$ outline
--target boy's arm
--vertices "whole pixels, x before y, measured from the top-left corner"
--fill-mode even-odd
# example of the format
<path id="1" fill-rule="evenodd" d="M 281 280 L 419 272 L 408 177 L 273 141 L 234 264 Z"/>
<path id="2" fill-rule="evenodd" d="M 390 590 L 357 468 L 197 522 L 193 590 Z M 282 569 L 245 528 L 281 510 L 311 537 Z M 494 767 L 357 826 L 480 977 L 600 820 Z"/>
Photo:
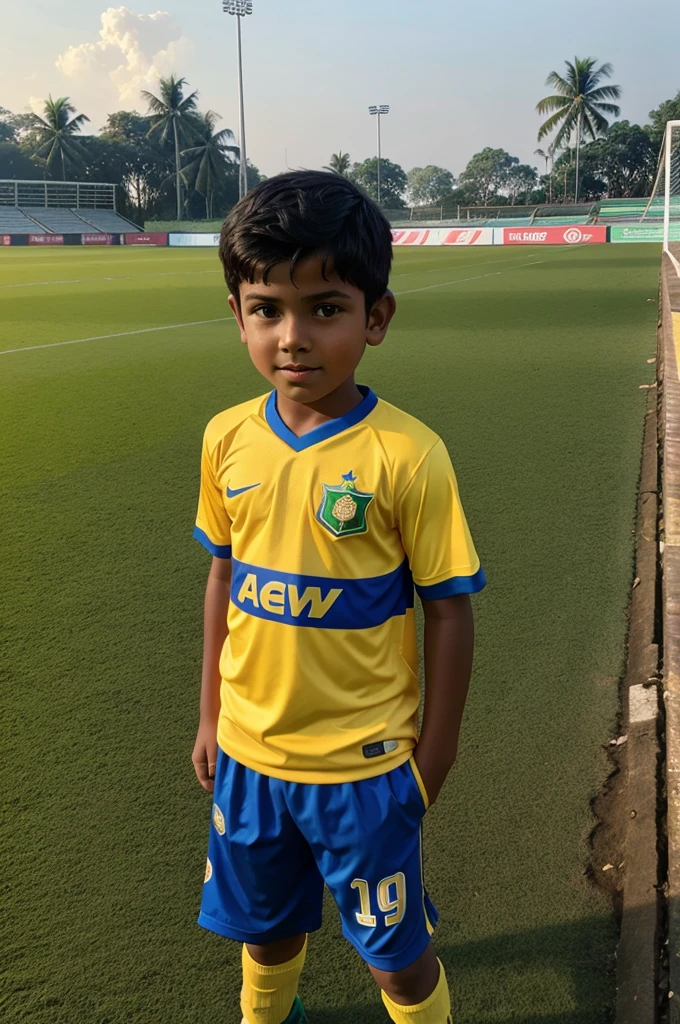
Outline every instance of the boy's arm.
<path id="1" fill-rule="evenodd" d="M 219 667 L 220 655 L 228 632 L 227 619 L 232 568 L 231 559 L 213 557 L 205 593 L 204 614 L 204 643 L 199 726 L 192 759 L 198 780 L 205 789 L 212 793 L 214 786 L 214 773 L 217 756 L 217 729 L 220 707 L 220 693 L 221 677 Z"/>
<path id="2" fill-rule="evenodd" d="M 424 648 L 425 696 L 422 726 L 415 754 L 415 760 L 431 804 L 435 801 L 457 756 L 459 734 L 472 670 L 474 635 L 473 615 L 469 594 L 462 594 L 447 598 L 422 601 L 425 620 Z"/>

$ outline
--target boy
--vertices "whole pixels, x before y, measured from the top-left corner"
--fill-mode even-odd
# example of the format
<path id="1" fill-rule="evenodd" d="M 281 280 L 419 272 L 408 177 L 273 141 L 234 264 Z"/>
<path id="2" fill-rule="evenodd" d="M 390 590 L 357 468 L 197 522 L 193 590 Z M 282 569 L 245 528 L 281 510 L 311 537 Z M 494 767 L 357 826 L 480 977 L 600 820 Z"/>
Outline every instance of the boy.
<path id="1" fill-rule="evenodd" d="M 398 1024 L 450 1024 L 450 999 L 444 970 L 429 941 L 438 915 L 422 884 L 421 822 L 456 759 L 458 737 L 472 666 L 473 626 L 469 595 L 486 584 L 463 513 L 452 467 L 443 442 L 427 427 L 355 383 L 355 371 L 366 347 L 382 343 L 396 308 L 387 286 L 392 255 L 390 226 L 376 206 L 349 181 L 333 173 L 293 172 L 264 181 L 233 209 L 222 229 L 220 252 L 234 315 L 254 365 L 274 388 L 270 394 L 217 414 L 205 430 L 196 536 L 213 556 L 206 592 L 200 723 L 192 760 L 199 780 L 214 798 L 200 925 L 243 943 L 241 1008 L 245 1024 L 298 1024 L 306 1020 L 297 992 L 309 932 L 320 928 L 324 882 L 339 906 L 344 934 L 362 955 L 379 986 L 390 1018 Z M 417 736 L 419 693 L 412 582 L 424 604 L 425 703 L 422 730 Z"/>

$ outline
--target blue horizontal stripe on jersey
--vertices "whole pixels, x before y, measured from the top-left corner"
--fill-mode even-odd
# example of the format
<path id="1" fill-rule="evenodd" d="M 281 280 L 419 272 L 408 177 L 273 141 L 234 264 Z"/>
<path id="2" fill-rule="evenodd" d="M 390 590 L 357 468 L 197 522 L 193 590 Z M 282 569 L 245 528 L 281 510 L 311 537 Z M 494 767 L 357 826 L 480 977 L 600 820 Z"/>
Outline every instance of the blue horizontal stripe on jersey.
<path id="1" fill-rule="evenodd" d="M 468 576 L 457 576 L 430 586 L 416 584 L 415 588 L 420 598 L 426 600 L 435 600 L 463 594 L 469 594 L 481 591 L 486 586 L 486 576 L 481 566 L 475 574 Z"/>
<path id="2" fill-rule="evenodd" d="M 296 626 L 329 629 L 363 629 L 378 626 L 393 617 L 403 615 L 414 603 L 412 576 L 406 560 L 392 572 L 376 577 L 343 579 L 288 573 L 252 565 L 232 559 L 232 582 L 230 600 L 239 608 L 248 614 L 271 621 Z"/>
<path id="3" fill-rule="evenodd" d="M 230 559 L 231 557 L 231 545 L 216 545 L 199 527 L 195 526 L 193 532 L 193 537 L 197 540 L 215 557 Z"/>

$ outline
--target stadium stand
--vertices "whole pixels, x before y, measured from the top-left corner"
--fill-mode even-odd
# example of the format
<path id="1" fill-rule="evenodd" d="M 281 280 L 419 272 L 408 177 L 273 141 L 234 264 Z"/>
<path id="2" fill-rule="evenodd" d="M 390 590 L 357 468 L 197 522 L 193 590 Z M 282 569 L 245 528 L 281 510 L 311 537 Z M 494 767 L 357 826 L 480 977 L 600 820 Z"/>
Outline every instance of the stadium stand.
<path id="1" fill-rule="evenodd" d="M 548 216 L 546 217 L 536 217 L 531 224 L 543 226 L 560 225 L 580 225 L 588 223 L 589 216 L 573 217 L 566 216 L 564 217 Z"/>
<path id="2" fill-rule="evenodd" d="M 587 223 L 596 215 L 598 203 L 574 204 L 565 204 L 543 205 L 535 209 L 532 223 L 557 224 L 578 224 Z"/>
<path id="3" fill-rule="evenodd" d="M 649 202 L 649 198 L 637 198 L 633 199 L 616 199 L 602 200 L 600 204 L 599 223 L 611 224 L 630 223 L 639 222 L 644 214 Z M 664 205 L 663 197 L 658 197 L 653 202 L 645 220 L 663 219 Z"/>
<path id="4" fill-rule="evenodd" d="M 82 209 L 78 210 L 78 215 L 90 225 L 96 229 L 105 233 L 114 233 L 137 232 L 142 230 L 139 226 L 128 220 L 122 217 L 114 211 L 110 210 Z"/>
<path id="5" fill-rule="evenodd" d="M 531 223 L 531 217 L 519 217 L 513 218 L 509 217 L 505 217 L 493 219 L 487 219 L 485 223 L 486 226 L 520 227 L 527 226 Z M 474 226 L 479 226 L 476 221 Z"/>
<path id="6" fill-rule="evenodd" d="M 50 232 L 59 234 L 82 233 L 91 233 L 94 228 L 69 209 L 63 209 L 43 207 L 23 207 L 22 212 L 44 225 Z"/>
<path id="7" fill-rule="evenodd" d="M 0 207 L 0 235 L 7 234 L 42 234 L 49 233 L 45 228 L 28 217 L 21 211 L 13 207 Z"/>
<path id="8" fill-rule="evenodd" d="M 69 235 L 103 233 L 112 234 L 143 231 L 139 226 L 116 212 L 116 185 L 111 183 L 0 179 L 0 234 L 50 234 Z"/>

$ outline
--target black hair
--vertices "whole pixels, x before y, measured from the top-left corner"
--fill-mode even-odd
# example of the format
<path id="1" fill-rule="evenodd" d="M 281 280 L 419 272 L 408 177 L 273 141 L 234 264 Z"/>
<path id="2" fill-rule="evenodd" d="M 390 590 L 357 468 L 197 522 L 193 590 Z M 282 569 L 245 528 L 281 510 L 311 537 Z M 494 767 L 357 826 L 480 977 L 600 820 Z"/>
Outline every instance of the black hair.
<path id="1" fill-rule="evenodd" d="M 321 255 L 323 277 L 329 263 L 340 278 L 364 292 L 367 313 L 387 289 L 392 257 L 392 237 L 389 223 L 377 205 L 351 181 L 337 173 L 316 171 L 293 171 L 265 180 L 245 196 L 228 214 L 221 231 L 219 252 L 229 290 L 238 301 L 239 285 L 245 281 L 252 283 L 260 277 L 266 285 L 268 274 L 276 264 L 291 261 L 290 274 L 293 282 L 296 262 L 313 253 Z"/>

